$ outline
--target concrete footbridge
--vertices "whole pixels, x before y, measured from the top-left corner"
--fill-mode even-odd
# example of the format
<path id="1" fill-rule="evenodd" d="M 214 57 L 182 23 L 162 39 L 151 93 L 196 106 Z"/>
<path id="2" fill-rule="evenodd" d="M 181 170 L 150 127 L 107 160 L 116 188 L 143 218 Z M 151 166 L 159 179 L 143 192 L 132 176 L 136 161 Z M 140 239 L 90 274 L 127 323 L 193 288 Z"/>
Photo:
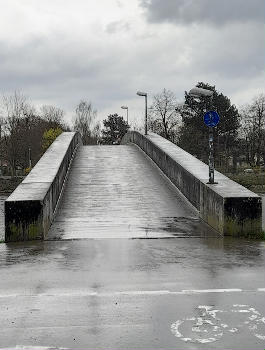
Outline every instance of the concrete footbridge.
<path id="1" fill-rule="evenodd" d="M 218 184 L 208 184 L 208 166 L 172 143 L 153 133 L 146 136 L 132 130 L 125 135 L 120 146 L 82 146 L 79 133 L 63 133 L 53 144 L 22 183 L 6 201 L 6 241 L 19 241 L 39 239 L 72 239 L 95 238 L 143 238 L 218 235 L 251 236 L 261 232 L 261 198 L 250 191 L 217 172 L 215 176 Z"/>
<path id="2" fill-rule="evenodd" d="M 243 349 L 264 350 L 265 332 L 265 277 L 264 273 L 265 255 L 265 242 L 248 238 L 261 232 L 261 198 L 217 172 L 215 176 L 218 184 L 208 185 L 208 166 L 156 134 L 145 135 L 132 131 L 125 135 L 121 145 L 103 146 L 83 146 L 78 133 L 64 133 L 59 136 L 21 184 L 5 202 L 5 243 L 0 244 L 0 350 L 133 350 L 169 350 Z"/>

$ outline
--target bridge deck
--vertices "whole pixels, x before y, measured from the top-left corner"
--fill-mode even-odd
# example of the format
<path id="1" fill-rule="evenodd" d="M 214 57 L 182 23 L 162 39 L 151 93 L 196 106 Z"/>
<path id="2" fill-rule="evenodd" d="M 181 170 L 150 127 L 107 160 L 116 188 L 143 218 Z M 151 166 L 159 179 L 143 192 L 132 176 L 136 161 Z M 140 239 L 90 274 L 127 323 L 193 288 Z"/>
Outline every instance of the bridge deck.
<path id="1" fill-rule="evenodd" d="M 199 219 L 197 211 L 193 208 L 147 156 L 135 146 L 131 145 L 121 146 L 84 146 L 80 148 L 73 164 L 64 194 L 57 215 L 48 235 L 48 239 L 121 238 L 144 238 L 202 236 L 217 235 L 208 226 Z"/>

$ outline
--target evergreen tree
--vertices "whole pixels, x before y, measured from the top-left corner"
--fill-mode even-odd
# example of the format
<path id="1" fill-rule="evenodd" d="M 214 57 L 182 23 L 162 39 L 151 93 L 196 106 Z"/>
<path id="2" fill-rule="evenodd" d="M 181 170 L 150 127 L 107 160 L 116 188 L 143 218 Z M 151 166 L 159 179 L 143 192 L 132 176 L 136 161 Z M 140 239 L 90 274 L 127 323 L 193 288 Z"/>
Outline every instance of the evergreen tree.
<path id="1" fill-rule="evenodd" d="M 129 126 L 126 121 L 122 117 L 117 114 L 112 114 L 108 116 L 108 118 L 103 121 L 104 128 L 102 131 L 102 143 L 105 144 L 118 144 L 120 143 L 123 136 L 125 135 L 129 128 Z"/>
<path id="2" fill-rule="evenodd" d="M 216 164 L 226 166 L 228 157 L 230 156 L 237 147 L 237 136 L 240 125 L 240 117 L 237 108 L 233 105 L 228 97 L 217 91 L 215 87 L 205 83 L 200 82 L 195 86 L 213 91 L 213 95 L 212 98 L 207 97 L 196 100 L 185 92 L 185 108 L 181 111 L 183 125 L 180 130 L 179 146 L 207 163 L 208 161 L 208 138 L 209 128 L 204 124 L 203 117 L 206 111 L 213 110 L 219 114 L 220 118 L 220 122 L 214 129 L 214 138 L 215 158 Z"/>

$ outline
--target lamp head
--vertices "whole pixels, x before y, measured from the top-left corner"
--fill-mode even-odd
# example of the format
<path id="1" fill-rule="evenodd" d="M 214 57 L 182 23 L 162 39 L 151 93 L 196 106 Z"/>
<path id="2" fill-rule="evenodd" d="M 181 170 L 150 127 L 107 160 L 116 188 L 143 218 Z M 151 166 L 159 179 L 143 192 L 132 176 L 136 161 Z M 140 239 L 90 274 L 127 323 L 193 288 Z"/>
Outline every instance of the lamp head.
<path id="1" fill-rule="evenodd" d="M 128 109 L 128 107 L 126 106 L 121 106 L 121 109 Z"/>
<path id="2" fill-rule="evenodd" d="M 213 91 L 206 89 L 195 87 L 196 88 L 192 88 L 189 92 L 189 96 L 197 98 L 200 97 L 211 97 L 213 95 Z"/>
<path id="3" fill-rule="evenodd" d="M 147 93 L 139 91 L 137 93 L 138 96 L 147 96 Z"/>

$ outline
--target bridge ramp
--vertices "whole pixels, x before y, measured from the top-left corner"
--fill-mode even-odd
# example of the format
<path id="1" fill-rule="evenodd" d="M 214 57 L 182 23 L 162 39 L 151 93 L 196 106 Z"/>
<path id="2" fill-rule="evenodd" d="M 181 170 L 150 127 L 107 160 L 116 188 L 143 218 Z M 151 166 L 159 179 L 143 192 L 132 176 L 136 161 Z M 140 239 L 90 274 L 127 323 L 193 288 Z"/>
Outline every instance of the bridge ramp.
<path id="1" fill-rule="evenodd" d="M 46 239 L 80 239 L 91 238 L 95 239 L 108 238 L 151 238 L 216 236 L 216 232 L 209 228 L 209 226 L 201 221 L 197 211 L 165 176 L 153 162 L 136 145 L 122 145 L 118 146 L 84 146 L 80 147 L 73 163 L 66 187 L 58 212 Z"/>

